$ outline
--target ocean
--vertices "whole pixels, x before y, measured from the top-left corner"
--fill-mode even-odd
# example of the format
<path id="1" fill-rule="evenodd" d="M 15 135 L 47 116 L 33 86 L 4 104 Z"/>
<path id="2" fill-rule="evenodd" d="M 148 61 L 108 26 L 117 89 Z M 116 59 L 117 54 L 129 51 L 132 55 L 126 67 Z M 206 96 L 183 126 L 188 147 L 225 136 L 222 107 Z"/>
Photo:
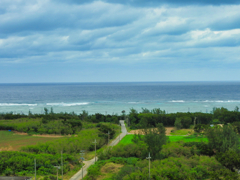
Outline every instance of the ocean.
<path id="1" fill-rule="evenodd" d="M 159 108 L 166 111 L 166 113 L 185 112 L 203 112 L 210 113 L 214 107 L 223 107 L 233 111 L 236 106 L 240 107 L 240 82 L 131 82 L 121 83 L 47 83 L 25 84 L 0 84 L 0 113 L 4 113 L 8 112 L 28 114 L 29 110 L 33 113 L 43 113 L 45 107 L 50 109 L 52 107 L 55 112 L 74 112 L 78 114 L 85 110 L 90 114 L 98 113 L 107 114 L 120 114 L 124 110 L 128 113 L 131 108 L 141 111 L 143 107 L 151 110 L 154 108 Z"/>

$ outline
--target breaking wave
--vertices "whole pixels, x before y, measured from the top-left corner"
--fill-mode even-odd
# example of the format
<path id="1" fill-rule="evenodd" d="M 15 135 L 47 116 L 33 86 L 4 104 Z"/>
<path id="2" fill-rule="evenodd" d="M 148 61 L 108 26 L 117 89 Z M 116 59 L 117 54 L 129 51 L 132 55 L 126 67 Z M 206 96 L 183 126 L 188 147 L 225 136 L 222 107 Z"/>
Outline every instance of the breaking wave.
<path id="1" fill-rule="evenodd" d="M 173 100 L 168 102 L 179 102 L 184 103 L 186 101 L 182 100 Z"/>
<path id="2" fill-rule="evenodd" d="M 0 103 L 0 106 L 37 106 L 37 104 L 24 104 L 10 103 Z"/>
<path id="3" fill-rule="evenodd" d="M 88 102 L 76 103 L 65 103 L 61 102 L 63 103 L 48 103 L 45 105 L 50 106 L 79 106 L 88 105 L 89 103 Z"/>

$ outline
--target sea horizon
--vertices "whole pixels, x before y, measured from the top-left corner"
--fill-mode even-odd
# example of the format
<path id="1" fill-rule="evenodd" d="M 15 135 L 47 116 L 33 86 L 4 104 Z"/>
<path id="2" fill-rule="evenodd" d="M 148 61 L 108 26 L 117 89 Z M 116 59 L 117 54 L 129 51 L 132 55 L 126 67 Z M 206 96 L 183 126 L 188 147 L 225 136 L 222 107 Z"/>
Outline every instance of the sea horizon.
<path id="1" fill-rule="evenodd" d="M 43 113 L 45 108 L 53 108 L 55 112 L 71 112 L 80 113 L 84 110 L 89 112 L 89 114 L 99 113 L 106 114 L 120 114 L 123 109 L 128 113 L 132 107 L 133 108 L 140 112 L 144 108 L 151 110 L 155 108 L 159 108 L 166 111 L 166 113 L 185 112 L 204 112 L 208 113 L 212 111 L 213 107 L 223 107 L 233 111 L 236 106 L 240 106 L 240 81 L 156 81 L 148 81 L 146 82 L 66 82 L 44 83 L 0 83 L 0 113 L 12 112 L 15 113 L 22 113 L 26 114 L 30 111 L 33 113 Z"/>

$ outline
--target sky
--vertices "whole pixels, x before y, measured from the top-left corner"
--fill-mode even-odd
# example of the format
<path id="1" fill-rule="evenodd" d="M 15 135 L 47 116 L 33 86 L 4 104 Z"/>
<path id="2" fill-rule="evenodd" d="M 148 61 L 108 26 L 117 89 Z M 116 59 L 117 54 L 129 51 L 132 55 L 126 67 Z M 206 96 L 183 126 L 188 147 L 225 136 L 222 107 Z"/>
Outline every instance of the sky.
<path id="1" fill-rule="evenodd" d="M 74 82 L 118 82 L 153 81 L 240 81 L 240 0 L 180 0 L 102 0 L 98 1 L 84 0 L 0 0 L 0 83 Z"/>

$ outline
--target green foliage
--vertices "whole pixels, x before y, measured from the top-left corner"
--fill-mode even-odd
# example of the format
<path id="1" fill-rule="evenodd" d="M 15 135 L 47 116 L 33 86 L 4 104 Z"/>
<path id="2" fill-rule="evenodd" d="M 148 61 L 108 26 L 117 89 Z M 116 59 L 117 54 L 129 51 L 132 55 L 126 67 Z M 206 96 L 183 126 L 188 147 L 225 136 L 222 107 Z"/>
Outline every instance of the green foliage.
<path id="1" fill-rule="evenodd" d="M 181 129 L 183 126 L 180 118 L 177 118 L 174 124 L 174 126 L 175 126 L 177 130 Z"/>
<path id="2" fill-rule="evenodd" d="M 58 120 L 54 120 L 46 119 L 51 115 L 47 115 L 42 119 L 27 119 L 29 118 L 21 119 L 4 121 L 0 121 L 0 130 L 15 130 L 19 132 L 25 132 L 31 134 L 73 134 L 81 130 L 82 128 L 82 124 L 80 120 L 73 119 L 65 120 L 67 121 Z"/>
<path id="3" fill-rule="evenodd" d="M 97 142 L 97 148 L 99 148 L 104 145 L 105 141 L 105 139 L 101 137 L 97 136 L 99 132 L 98 129 L 86 129 L 81 131 L 80 131 L 77 136 L 73 136 L 68 138 L 60 139 L 53 141 L 44 143 L 40 143 L 36 145 L 27 146 L 22 148 L 22 150 L 27 152 L 42 153 L 56 154 L 61 152 L 62 151 L 69 154 L 74 153 L 78 153 L 83 149 L 87 150 L 91 149 L 93 143 L 92 143 L 96 138 Z"/>
<path id="4" fill-rule="evenodd" d="M 194 131 L 197 133 L 201 133 L 209 127 L 208 125 L 202 124 L 197 124 L 196 126 L 195 124 Z"/>
<path id="5" fill-rule="evenodd" d="M 205 179 L 209 177 L 210 175 L 210 171 L 214 171 L 223 168 L 221 164 L 214 159 L 216 158 L 204 156 L 192 156 L 191 158 L 179 157 L 171 157 L 160 161 L 156 160 L 151 163 L 151 179 L 176 179 L 180 180 L 193 179 Z M 134 172 L 131 172 L 123 177 L 124 180 L 141 179 L 148 179 L 148 164 L 146 160 L 137 163 L 136 167 Z M 141 167 L 137 166 L 141 163 Z"/>
<path id="6" fill-rule="evenodd" d="M 181 122 L 183 126 L 183 128 L 189 128 L 192 123 L 192 118 L 188 116 L 185 116 L 181 118 Z"/>
<path id="7" fill-rule="evenodd" d="M 172 130 L 170 134 L 173 135 L 187 135 L 192 132 L 188 129 L 182 129 L 180 130 Z"/>
<path id="8" fill-rule="evenodd" d="M 101 175 L 100 169 L 107 163 L 111 162 L 119 164 L 131 165 L 135 165 L 139 159 L 137 158 L 132 157 L 128 158 L 117 157 L 113 157 L 107 160 L 102 160 L 98 161 L 93 165 L 89 167 L 87 177 L 84 178 L 87 180 L 94 180 L 98 177 L 97 176 Z"/>
<path id="9" fill-rule="evenodd" d="M 161 110 L 160 108 L 156 108 L 152 110 L 151 113 L 154 114 L 166 114 L 165 110 Z"/>
<path id="10" fill-rule="evenodd" d="M 215 151 L 216 152 L 225 152 L 229 150 L 230 148 L 235 150 L 236 152 L 239 148 L 240 142 L 238 136 L 234 130 L 233 126 L 229 125 L 224 125 L 223 127 L 219 126 L 216 126 L 212 128 L 208 128 L 206 131 L 206 135 L 209 141 L 209 147 Z"/>
<path id="11" fill-rule="evenodd" d="M 167 136 L 165 134 L 165 129 L 162 123 L 161 123 L 157 125 L 157 128 L 148 129 L 144 129 L 144 136 L 139 135 L 135 135 L 132 141 L 138 145 L 145 144 L 147 145 L 147 152 L 144 152 L 147 154 L 149 151 L 153 159 L 157 159 L 161 157 L 160 156 L 159 152 L 161 151 L 162 145 L 166 144 L 169 141 Z"/>
<path id="12" fill-rule="evenodd" d="M 219 153 L 216 155 L 216 159 L 224 166 L 233 172 L 235 172 L 235 170 L 240 169 L 240 156 L 239 152 L 234 151 L 233 149 L 230 149 L 224 153 Z"/>
<path id="13" fill-rule="evenodd" d="M 189 128 L 192 123 L 192 118 L 188 116 L 183 116 L 185 117 L 180 117 L 176 118 L 176 120 L 174 124 L 174 125 L 178 130 L 182 128 Z"/>
<path id="14" fill-rule="evenodd" d="M 18 175 L 20 176 L 30 174 L 34 174 L 34 159 L 36 159 L 37 169 L 37 174 L 40 175 L 44 175 L 55 174 L 55 170 L 54 166 L 59 166 L 61 163 L 61 155 L 59 154 L 54 155 L 46 154 L 36 154 L 20 152 L 2 151 L 4 152 L 0 152 L 0 175 L 10 176 L 13 175 Z M 70 163 L 73 165 L 79 163 L 77 162 L 75 157 L 67 154 L 63 154 L 63 160 L 64 168 L 63 166 L 64 173 L 68 172 L 70 169 Z"/>
<path id="15" fill-rule="evenodd" d="M 122 180 L 126 174 L 130 174 L 136 171 L 137 169 L 138 171 L 138 167 L 131 165 L 124 165 L 126 166 L 122 167 L 120 171 L 111 178 L 114 180 Z"/>
<path id="16" fill-rule="evenodd" d="M 100 131 L 99 136 L 101 137 L 105 137 L 103 138 L 108 139 L 108 134 L 111 140 L 112 139 L 116 132 L 115 129 L 114 129 L 112 124 L 106 124 L 108 123 L 103 124 L 105 123 L 101 123 L 97 126 L 99 126 L 99 133 Z"/>
<path id="17" fill-rule="evenodd" d="M 213 180 L 239 180 L 239 176 L 237 172 L 233 172 L 228 169 L 220 169 L 218 170 L 211 171 L 209 172 L 210 174 L 210 179 Z"/>
<path id="18" fill-rule="evenodd" d="M 232 125 L 233 126 L 236 133 L 239 134 L 240 134 L 240 122 L 233 122 Z"/>
<path id="19" fill-rule="evenodd" d="M 165 145 L 162 146 L 162 148 L 161 153 L 162 157 L 166 158 L 171 157 L 179 157 L 183 156 L 188 158 L 193 156 L 194 155 L 198 154 L 196 153 L 198 152 L 196 147 L 194 146 L 189 147 L 185 146 L 183 146 L 184 144 L 185 143 L 181 141 L 179 142 L 175 142 L 169 143 Z"/>
<path id="20" fill-rule="evenodd" d="M 196 147 L 197 149 L 197 154 L 205 155 L 209 156 L 213 156 L 214 154 L 213 150 L 209 147 L 208 143 L 204 142 L 200 141 L 202 142 L 186 142 L 185 141 L 184 146 L 189 147 Z"/>
<path id="21" fill-rule="evenodd" d="M 147 149 L 147 145 L 143 143 L 141 144 L 135 144 L 119 145 L 112 147 L 106 149 L 100 152 L 99 151 L 98 158 L 101 160 L 106 160 L 112 157 L 125 157 L 123 158 L 135 157 L 144 159 L 146 157 Z"/>

